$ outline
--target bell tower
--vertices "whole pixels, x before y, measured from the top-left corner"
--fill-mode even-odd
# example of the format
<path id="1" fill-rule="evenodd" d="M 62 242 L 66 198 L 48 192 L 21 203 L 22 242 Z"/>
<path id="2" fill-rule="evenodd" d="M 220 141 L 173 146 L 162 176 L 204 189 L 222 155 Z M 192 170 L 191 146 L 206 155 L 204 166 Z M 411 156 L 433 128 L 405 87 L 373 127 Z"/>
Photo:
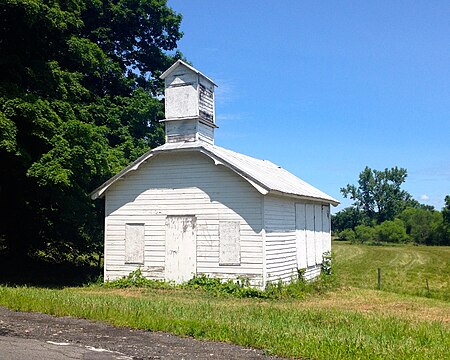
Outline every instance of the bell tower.
<path id="1" fill-rule="evenodd" d="M 165 81 L 165 119 L 161 121 L 165 123 L 166 139 L 166 143 L 183 142 L 204 141 L 214 145 L 214 129 L 217 128 L 215 121 L 214 89 L 217 85 L 210 79 L 193 67 L 181 60 L 178 60 L 167 70 L 159 77 Z"/>

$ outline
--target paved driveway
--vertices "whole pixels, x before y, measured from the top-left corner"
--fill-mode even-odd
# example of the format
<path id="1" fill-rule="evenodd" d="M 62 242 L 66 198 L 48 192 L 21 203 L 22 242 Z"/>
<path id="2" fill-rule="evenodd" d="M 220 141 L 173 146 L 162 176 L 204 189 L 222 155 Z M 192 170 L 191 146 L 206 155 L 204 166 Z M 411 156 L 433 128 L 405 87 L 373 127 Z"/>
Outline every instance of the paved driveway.
<path id="1" fill-rule="evenodd" d="M 265 355 L 262 351 L 246 348 L 224 343 L 211 342 L 179 337 L 170 334 L 158 332 L 151 332 L 110 326 L 104 323 L 90 321 L 68 317 L 55 317 L 38 313 L 14 312 L 0 306 L 0 360 L 56 360 L 79 359 L 89 360 L 120 359 L 244 359 L 276 359 Z"/>

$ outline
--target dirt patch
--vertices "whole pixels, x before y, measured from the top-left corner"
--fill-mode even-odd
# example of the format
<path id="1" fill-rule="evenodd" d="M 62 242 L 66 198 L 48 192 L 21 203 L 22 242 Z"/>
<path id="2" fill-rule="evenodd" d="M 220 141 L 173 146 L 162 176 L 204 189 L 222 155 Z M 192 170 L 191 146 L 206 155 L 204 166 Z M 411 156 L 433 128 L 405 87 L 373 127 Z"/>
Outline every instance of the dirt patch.
<path id="1" fill-rule="evenodd" d="M 184 338 L 162 332 L 152 332 L 112 326 L 101 322 L 96 322 L 68 317 L 55 317 L 39 313 L 33 313 L 15 312 L 0 306 L 0 335 L 17 337 L 62 343 L 70 343 L 85 347 L 94 347 L 119 352 L 135 359 L 280 359 L 275 357 L 267 356 L 261 351 L 223 343 L 196 340 L 191 338 Z"/>

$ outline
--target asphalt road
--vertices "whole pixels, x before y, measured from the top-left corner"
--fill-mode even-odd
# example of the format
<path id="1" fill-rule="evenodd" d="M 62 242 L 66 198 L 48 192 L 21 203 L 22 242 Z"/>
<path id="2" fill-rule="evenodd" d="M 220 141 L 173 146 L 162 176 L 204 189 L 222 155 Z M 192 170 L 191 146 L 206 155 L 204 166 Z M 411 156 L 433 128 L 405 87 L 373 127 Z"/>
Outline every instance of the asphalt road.
<path id="1" fill-rule="evenodd" d="M 68 343 L 54 343 L 46 341 L 6 336 L 0 336 L 0 360 L 34 360 L 38 359 L 47 360 L 63 360 L 72 359 L 95 360 L 104 360 L 115 359 L 130 360 L 134 358 L 126 356 L 117 352 L 108 351 L 104 349 L 86 348 Z"/>
<path id="2" fill-rule="evenodd" d="M 68 317 L 55 317 L 38 313 L 15 312 L 0 306 L 0 360 L 61 360 L 74 359 L 93 360 L 120 359 L 124 360 L 133 359 L 198 359 L 202 360 L 211 359 L 277 359 L 266 355 L 261 351 L 223 343 L 196 340 L 191 338 L 184 338 L 165 333 L 144 331 L 120 327 L 114 327 L 101 322 L 96 322 Z"/>

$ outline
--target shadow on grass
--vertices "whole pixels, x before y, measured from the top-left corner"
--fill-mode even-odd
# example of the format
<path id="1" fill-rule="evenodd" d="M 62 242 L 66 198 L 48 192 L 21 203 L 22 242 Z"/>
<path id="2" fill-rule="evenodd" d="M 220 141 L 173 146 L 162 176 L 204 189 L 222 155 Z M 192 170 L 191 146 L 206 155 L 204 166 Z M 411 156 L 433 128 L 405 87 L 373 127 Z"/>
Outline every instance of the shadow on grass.
<path id="1" fill-rule="evenodd" d="M 31 258 L 14 259 L 4 256 L 0 256 L 0 284 L 11 286 L 29 286 L 55 288 L 60 288 L 68 286 L 79 286 L 97 281 L 102 274 L 102 270 L 95 266 L 84 264 L 80 265 L 76 265 L 72 263 L 51 263 L 44 261 Z"/>

